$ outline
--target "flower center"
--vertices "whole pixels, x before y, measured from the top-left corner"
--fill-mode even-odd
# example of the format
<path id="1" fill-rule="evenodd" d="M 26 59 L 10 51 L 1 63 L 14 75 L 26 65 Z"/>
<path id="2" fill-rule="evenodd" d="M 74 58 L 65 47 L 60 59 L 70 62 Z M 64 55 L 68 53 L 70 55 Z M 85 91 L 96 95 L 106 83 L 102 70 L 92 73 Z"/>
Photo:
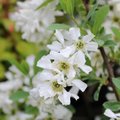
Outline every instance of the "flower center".
<path id="1" fill-rule="evenodd" d="M 60 62 L 59 65 L 59 69 L 62 71 L 67 72 L 68 71 L 70 67 L 69 63 L 65 62 Z"/>
<path id="2" fill-rule="evenodd" d="M 85 44 L 86 43 L 82 40 L 78 40 L 75 44 L 77 50 L 80 50 L 84 48 Z"/>
<path id="3" fill-rule="evenodd" d="M 52 89 L 57 92 L 61 92 L 63 90 L 63 86 L 59 84 L 58 83 L 57 81 L 53 81 L 52 84 Z"/>

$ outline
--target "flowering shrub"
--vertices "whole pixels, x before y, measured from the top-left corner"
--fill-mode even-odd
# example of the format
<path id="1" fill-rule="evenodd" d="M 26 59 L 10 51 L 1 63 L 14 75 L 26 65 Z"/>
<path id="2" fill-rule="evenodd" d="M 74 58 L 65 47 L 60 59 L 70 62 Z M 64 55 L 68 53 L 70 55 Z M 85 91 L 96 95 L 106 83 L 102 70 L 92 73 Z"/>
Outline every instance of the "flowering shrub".
<path id="1" fill-rule="evenodd" d="M 0 40 L 0 51 L 1 55 L 0 60 L 0 71 L 1 69 L 0 78 L 0 120 L 79 120 L 77 119 L 86 120 L 119 120 L 120 118 L 120 44 L 120 15 L 119 17 L 120 9 L 120 0 L 37 0 L 13 1 L 2 1 L 0 6 L 1 16 L 0 30 L 2 30 Z M 99 103 L 100 107 L 96 104 Z M 14 8 L 10 6 L 16 6 Z"/>

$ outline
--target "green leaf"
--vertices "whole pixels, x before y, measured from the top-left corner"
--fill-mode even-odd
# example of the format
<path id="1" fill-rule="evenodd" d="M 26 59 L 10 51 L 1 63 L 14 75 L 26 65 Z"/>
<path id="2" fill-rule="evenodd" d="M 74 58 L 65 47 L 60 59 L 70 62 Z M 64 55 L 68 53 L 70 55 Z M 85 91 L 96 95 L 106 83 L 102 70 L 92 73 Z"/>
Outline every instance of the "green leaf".
<path id="1" fill-rule="evenodd" d="M 112 80 L 117 89 L 119 89 L 120 91 L 120 77 L 118 78 L 113 78 Z"/>
<path id="2" fill-rule="evenodd" d="M 38 10 L 48 5 L 50 2 L 55 1 L 53 0 L 47 0 L 41 4 L 36 10 Z"/>
<path id="3" fill-rule="evenodd" d="M 119 111 L 120 109 L 120 102 L 113 102 L 107 101 L 109 102 L 106 102 L 103 104 L 104 108 L 109 109 L 111 109 L 113 111 Z"/>
<path id="4" fill-rule="evenodd" d="M 18 42 L 18 43 L 16 47 L 17 51 L 23 56 L 26 57 L 32 54 L 36 54 L 38 52 L 39 48 L 34 45 L 36 44 L 25 42 L 26 41 L 22 41 Z"/>
<path id="5" fill-rule="evenodd" d="M 106 40 L 104 44 L 104 46 L 111 47 L 113 47 L 117 45 L 115 41 L 111 40 Z"/>
<path id="6" fill-rule="evenodd" d="M 25 107 L 25 112 L 29 114 L 37 115 L 39 112 L 38 108 L 36 107 L 34 107 L 30 105 L 26 106 Z"/>
<path id="7" fill-rule="evenodd" d="M 29 66 L 27 62 L 26 61 L 22 61 L 20 64 L 16 59 L 9 59 L 8 61 L 13 65 L 15 65 L 24 75 L 28 75 L 29 71 Z"/>
<path id="8" fill-rule="evenodd" d="M 0 66 L 0 80 L 4 78 L 5 73 L 5 69 L 3 65 L 1 63 Z"/>
<path id="9" fill-rule="evenodd" d="M 71 27 L 65 24 L 61 24 L 55 23 L 57 24 L 53 24 L 48 27 L 48 30 L 50 30 L 63 29 L 67 30 Z"/>
<path id="10" fill-rule="evenodd" d="M 116 28 L 117 27 L 112 27 L 112 30 L 116 37 L 116 38 L 120 39 L 120 29 Z"/>
<path id="11" fill-rule="evenodd" d="M 10 99 L 14 101 L 19 101 L 20 99 L 24 99 L 28 98 L 29 94 L 30 93 L 20 90 L 18 90 L 18 91 L 11 94 Z"/>
<path id="12" fill-rule="evenodd" d="M 75 108 L 71 105 L 66 106 L 67 110 L 68 109 L 73 113 L 77 112 L 76 111 Z"/>
<path id="13" fill-rule="evenodd" d="M 60 4 L 63 10 L 70 15 L 73 16 L 74 10 L 74 0 L 60 0 Z"/>
<path id="14" fill-rule="evenodd" d="M 93 5 L 95 6 L 89 11 L 87 16 L 87 20 L 89 20 L 92 15 L 94 15 L 95 12 L 98 6 L 98 4 L 95 4 L 97 5 Z"/>
<path id="15" fill-rule="evenodd" d="M 27 75 L 29 72 L 29 66 L 27 62 L 23 60 L 21 63 L 21 66 L 24 70 L 25 75 Z"/>
<path id="16" fill-rule="evenodd" d="M 34 65 L 34 73 L 37 74 L 40 70 L 41 72 L 41 68 L 37 67 L 37 63 L 39 59 L 40 61 L 41 57 L 44 57 L 42 56 L 47 55 L 47 51 L 43 50 L 41 51 L 36 55 Z"/>
<path id="17" fill-rule="evenodd" d="M 97 101 L 99 100 L 99 96 L 102 85 L 101 83 L 94 94 L 94 100 Z"/>
<path id="18" fill-rule="evenodd" d="M 109 11 L 109 7 L 110 6 L 106 5 L 102 7 L 97 11 L 95 12 L 94 21 L 94 22 L 92 30 L 95 35 L 99 30 L 107 15 Z"/>

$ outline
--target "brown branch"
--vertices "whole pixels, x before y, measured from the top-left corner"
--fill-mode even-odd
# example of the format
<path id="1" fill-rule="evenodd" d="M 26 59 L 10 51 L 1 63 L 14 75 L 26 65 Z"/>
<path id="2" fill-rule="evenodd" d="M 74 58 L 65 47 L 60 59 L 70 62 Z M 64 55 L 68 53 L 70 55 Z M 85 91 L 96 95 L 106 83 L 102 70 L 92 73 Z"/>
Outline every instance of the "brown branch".
<path id="1" fill-rule="evenodd" d="M 108 59 L 108 56 L 107 56 L 103 47 L 101 47 L 99 48 L 102 56 L 104 60 L 104 65 L 105 63 L 109 76 L 109 80 L 111 87 L 112 87 L 115 94 L 117 100 L 120 101 L 120 96 L 119 96 L 114 84 L 113 83 L 112 79 L 114 76 L 113 69 Z"/>
<path id="2" fill-rule="evenodd" d="M 87 13 L 89 12 L 89 0 L 83 0 L 84 5 Z"/>

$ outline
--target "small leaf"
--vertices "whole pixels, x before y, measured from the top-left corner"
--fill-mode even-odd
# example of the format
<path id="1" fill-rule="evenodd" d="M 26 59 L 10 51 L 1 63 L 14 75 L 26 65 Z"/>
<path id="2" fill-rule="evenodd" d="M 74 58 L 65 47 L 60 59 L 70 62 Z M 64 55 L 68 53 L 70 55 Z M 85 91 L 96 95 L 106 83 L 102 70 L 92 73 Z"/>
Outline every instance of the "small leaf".
<path id="1" fill-rule="evenodd" d="M 53 24 L 48 27 L 48 30 L 52 30 L 63 29 L 67 30 L 71 27 L 65 24 L 61 24 L 55 23 L 57 24 Z"/>
<path id="2" fill-rule="evenodd" d="M 74 4 L 75 6 L 74 1 L 75 0 L 60 0 L 60 4 L 63 10 L 70 15 L 73 16 L 74 10 Z"/>
<path id="3" fill-rule="evenodd" d="M 38 71 L 39 72 L 41 70 L 38 66 L 37 68 L 37 63 L 40 58 L 41 60 L 41 57 L 47 54 L 47 51 L 43 50 L 41 51 L 36 55 L 34 65 L 34 72 L 36 75 Z"/>
<path id="4" fill-rule="evenodd" d="M 19 101 L 20 99 L 24 99 L 28 98 L 29 94 L 29 93 L 24 91 L 18 90 L 18 91 L 13 93 L 12 95 L 11 93 L 10 99 L 14 101 Z"/>
<path id="5" fill-rule="evenodd" d="M 21 67 L 24 69 L 24 73 L 27 75 L 29 72 L 29 66 L 27 62 L 23 60 L 21 63 Z"/>
<path id="6" fill-rule="evenodd" d="M 120 91 L 120 77 L 118 78 L 113 78 L 112 80 L 117 89 L 119 89 Z"/>
<path id="7" fill-rule="evenodd" d="M 95 4 L 97 5 L 93 5 L 95 6 L 89 11 L 87 16 L 87 20 L 91 19 L 90 18 L 95 12 L 98 6 L 98 4 Z"/>
<path id="8" fill-rule="evenodd" d="M 55 0 L 47 0 L 44 2 L 38 7 L 37 8 L 36 10 L 38 10 L 46 6 L 51 2 Z"/>
<path id="9" fill-rule="evenodd" d="M 75 108 L 71 105 L 66 106 L 67 110 L 68 109 L 73 113 L 77 112 L 76 111 Z"/>
<path id="10" fill-rule="evenodd" d="M 111 47 L 115 47 L 113 46 L 117 45 L 115 41 L 111 40 L 106 40 L 104 44 L 104 46 Z"/>
<path id="11" fill-rule="evenodd" d="M 25 111 L 27 114 L 31 114 L 36 115 L 40 112 L 39 111 L 37 107 L 34 107 L 30 105 L 29 105 L 25 107 Z"/>
<path id="12" fill-rule="evenodd" d="M 116 28 L 117 27 L 112 27 L 112 30 L 116 37 L 116 38 L 120 39 L 120 29 Z"/>
<path id="13" fill-rule="evenodd" d="M 110 101 L 106 102 L 103 104 L 104 108 L 109 109 L 111 109 L 113 111 L 119 111 L 120 109 L 120 102 L 108 102 Z"/>
<path id="14" fill-rule="evenodd" d="M 96 12 L 94 18 L 94 22 L 92 31 L 93 31 L 94 34 L 96 34 L 100 28 L 106 17 L 109 11 L 109 7 L 110 6 L 106 5 L 102 7 L 97 11 Z"/>
<path id="15" fill-rule="evenodd" d="M 25 41 L 21 41 L 17 43 L 16 48 L 17 52 L 19 52 L 22 56 L 26 57 L 32 54 L 36 54 L 37 53 L 39 49 L 35 44 L 26 42 Z"/>
<path id="16" fill-rule="evenodd" d="M 15 59 L 9 59 L 8 61 L 13 65 L 15 65 L 24 75 L 28 75 L 29 69 L 29 68 L 28 64 L 24 61 L 23 60 L 21 64 Z"/>
<path id="17" fill-rule="evenodd" d="M 97 89 L 95 93 L 94 94 L 94 100 L 97 101 L 99 100 L 99 96 L 102 85 L 103 84 L 100 84 Z"/>

